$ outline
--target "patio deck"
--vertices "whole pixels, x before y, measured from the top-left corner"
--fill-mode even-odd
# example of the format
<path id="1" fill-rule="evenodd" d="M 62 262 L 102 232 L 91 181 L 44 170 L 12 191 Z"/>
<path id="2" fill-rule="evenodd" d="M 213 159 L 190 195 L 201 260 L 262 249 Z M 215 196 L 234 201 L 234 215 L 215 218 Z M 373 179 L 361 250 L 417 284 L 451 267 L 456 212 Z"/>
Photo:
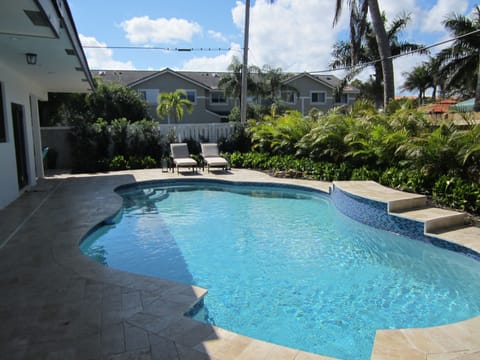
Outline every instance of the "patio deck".
<path id="1" fill-rule="evenodd" d="M 11 359 L 288 359 L 329 359 L 325 357 L 256 340 L 186 318 L 182 314 L 200 298 L 205 295 L 206 290 L 160 279 L 132 274 L 105 267 L 84 256 L 78 248 L 78 243 L 89 229 L 118 210 L 122 200 L 111 190 L 120 185 L 137 181 L 167 178 L 194 177 L 252 181 L 286 182 L 310 186 L 325 191 L 329 190 L 330 183 L 274 178 L 259 172 L 235 169 L 226 174 L 221 172 L 177 175 L 154 169 L 91 175 L 60 174 L 40 180 L 37 186 L 24 194 L 7 208 L 0 211 L 0 339 L 0 358 Z M 419 330 L 406 330 L 416 335 L 417 342 L 429 344 L 432 354 L 414 342 L 409 334 L 399 330 L 378 333 L 374 355 L 375 359 L 451 359 L 462 356 L 480 355 L 480 321 L 476 318 L 466 322 L 445 327 Z M 409 357 L 413 350 L 416 357 Z"/>

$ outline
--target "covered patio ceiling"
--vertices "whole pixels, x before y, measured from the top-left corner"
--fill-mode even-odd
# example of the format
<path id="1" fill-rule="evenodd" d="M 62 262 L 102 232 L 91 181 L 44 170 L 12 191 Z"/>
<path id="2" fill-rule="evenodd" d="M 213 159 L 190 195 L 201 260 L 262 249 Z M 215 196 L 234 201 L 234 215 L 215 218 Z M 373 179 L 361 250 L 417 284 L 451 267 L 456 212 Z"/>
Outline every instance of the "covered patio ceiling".
<path id="1" fill-rule="evenodd" d="M 39 84 L 49 92 L 86 92 L 93 89 L 93 82 L 84 53 L 82 49 L 68 4 L 63 0 L 16 0 L 16 1 L 0 1 L 0 45 L 1 51 L 0 60 L 5 66 L 23 74 L 27 79 Z M 36 54 L 36 64 L 27 64 L 26 53 Z"/>

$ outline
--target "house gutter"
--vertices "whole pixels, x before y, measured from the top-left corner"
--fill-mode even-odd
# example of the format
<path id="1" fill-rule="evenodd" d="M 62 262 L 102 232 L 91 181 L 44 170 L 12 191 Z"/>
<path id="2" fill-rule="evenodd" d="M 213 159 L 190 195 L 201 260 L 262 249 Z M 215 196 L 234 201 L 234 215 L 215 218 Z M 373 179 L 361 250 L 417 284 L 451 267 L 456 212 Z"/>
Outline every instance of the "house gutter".
<path id="1" fill-rule="evenodd" d="M 63 0 L 58 0 L 54 1 L 48 0 L 35 0 L 35 2 L 48 20 L 50 27 L 58 39 L 60 36 L 60 31 L 63 26 L 75 52 L 77 58 L 80 64 L 80 67 L 74 69 L 77 71 L 82 71 L 85 76 L 82 80 L 88 82 L 89 85 L 92 91 L 95 91 L 95 87 L 92 75 L 91 74 L 85 54 L 81 45 L 71 12 L 67 1 Z M 51 15 L 57 13 L 57 18 Z"/>

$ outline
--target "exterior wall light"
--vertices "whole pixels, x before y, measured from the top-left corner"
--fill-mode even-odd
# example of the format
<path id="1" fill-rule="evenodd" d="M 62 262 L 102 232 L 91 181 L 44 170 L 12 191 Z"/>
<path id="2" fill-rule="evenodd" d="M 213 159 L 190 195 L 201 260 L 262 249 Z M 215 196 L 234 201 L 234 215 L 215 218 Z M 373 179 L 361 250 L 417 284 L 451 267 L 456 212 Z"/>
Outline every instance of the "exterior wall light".
<path id="1" fill-rule="evenodd" d="M 37 61 L 37 54 L 33 53 L 26 53 L 25 56 L 26 56 L 26 60 L 27 64 L 32 65 L 36 65 Z"/>

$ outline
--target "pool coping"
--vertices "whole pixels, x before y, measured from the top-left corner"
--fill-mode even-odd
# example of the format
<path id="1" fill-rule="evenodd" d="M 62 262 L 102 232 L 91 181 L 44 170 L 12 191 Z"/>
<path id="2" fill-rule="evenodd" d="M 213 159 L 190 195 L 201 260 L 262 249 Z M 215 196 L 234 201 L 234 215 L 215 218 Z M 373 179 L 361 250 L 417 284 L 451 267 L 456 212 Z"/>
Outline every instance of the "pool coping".
<path id="1" fill-rule="evenodd" d="M 0 330 L 0 348 L 10 350 L 20 358 L 32 354 L 73 354 L 78 357 L 101 358 L 108 356 L 149 356 L 156 359 L 158 354 L 172 354 L 171 358 L 244 359 L 248 358 L 327 359 L 331 358 L 284 347 L 239 335 L 214 326 L 206 325 L 184 317 L 183 313 L 206 294 L 205 289 L 110 269 L 98 264 L 82 255 L 77 245 L 89 229 L 118 211 L 122 200 L 112 190 L 123 184 L 152 180 L 184 178 L 191 175 L 166 174 L 156 169 L 91 175 L 59 175 L 40 181 L 38 186 L 1 212 L 4 220 L 0 222 L 0 229 L 6 229 L 8 241 L 0 251 L 0 281 L 7 290 L 0 298 L 0 309 L 6 328 L 10 323 L 13 328 Z M 443 359 L 480 354 L 480 316 L 465 321 L 439 327 L 420 329 L 378 330 L 371 359 Z M 237 181 L 283 183 L 304 186 L 328 193 L 331 183 L 303 180 L 274 178 L 259 172 L 233 169 L 230 173 L 200 173 L 189 178 L 207 178 Z M 64 337 L 44 326 L 53 321 L 58 329 L 59 315 L 74 329 Z M 73 315 L 66 316 L 62 311 L 51 313 L 44 309 L 69 307 Z M 54 185 L 42 192 L 40 188 L 50 181 Z M 47 248 L 38 246 L 39 241 L 49 242 Z M 36 290 L 43 294 L 39 299 L 33 299 Z M 99 307 L 97 311 L 86 310 L 90 305 Z M 14 259 L 15 255 L 23 259 L 19 265 Z M 57 289 L 62 288 L 72 289 L 64 294 Z M 82 288 L 81 295 L 73 296 L 78 288 Z M 26 311 L 29 316 L 20 316 L 20 311 Z M 31 275 L 41 267 L 40 274 Z M 39 282 L 46 288 L 38 290 Z M 26 250 L 34 255 L 25 257 Z M 95 293 L 95 288 L 101 292 L 101 296 Z M 23 215 L 24 222 L 16 217 Z M 32 276 L 37 282 L 28 281 Z M 18 227 L 11 225 L 16 220 Z M 36 310 L 45 316 L 35 314 Z"/>

